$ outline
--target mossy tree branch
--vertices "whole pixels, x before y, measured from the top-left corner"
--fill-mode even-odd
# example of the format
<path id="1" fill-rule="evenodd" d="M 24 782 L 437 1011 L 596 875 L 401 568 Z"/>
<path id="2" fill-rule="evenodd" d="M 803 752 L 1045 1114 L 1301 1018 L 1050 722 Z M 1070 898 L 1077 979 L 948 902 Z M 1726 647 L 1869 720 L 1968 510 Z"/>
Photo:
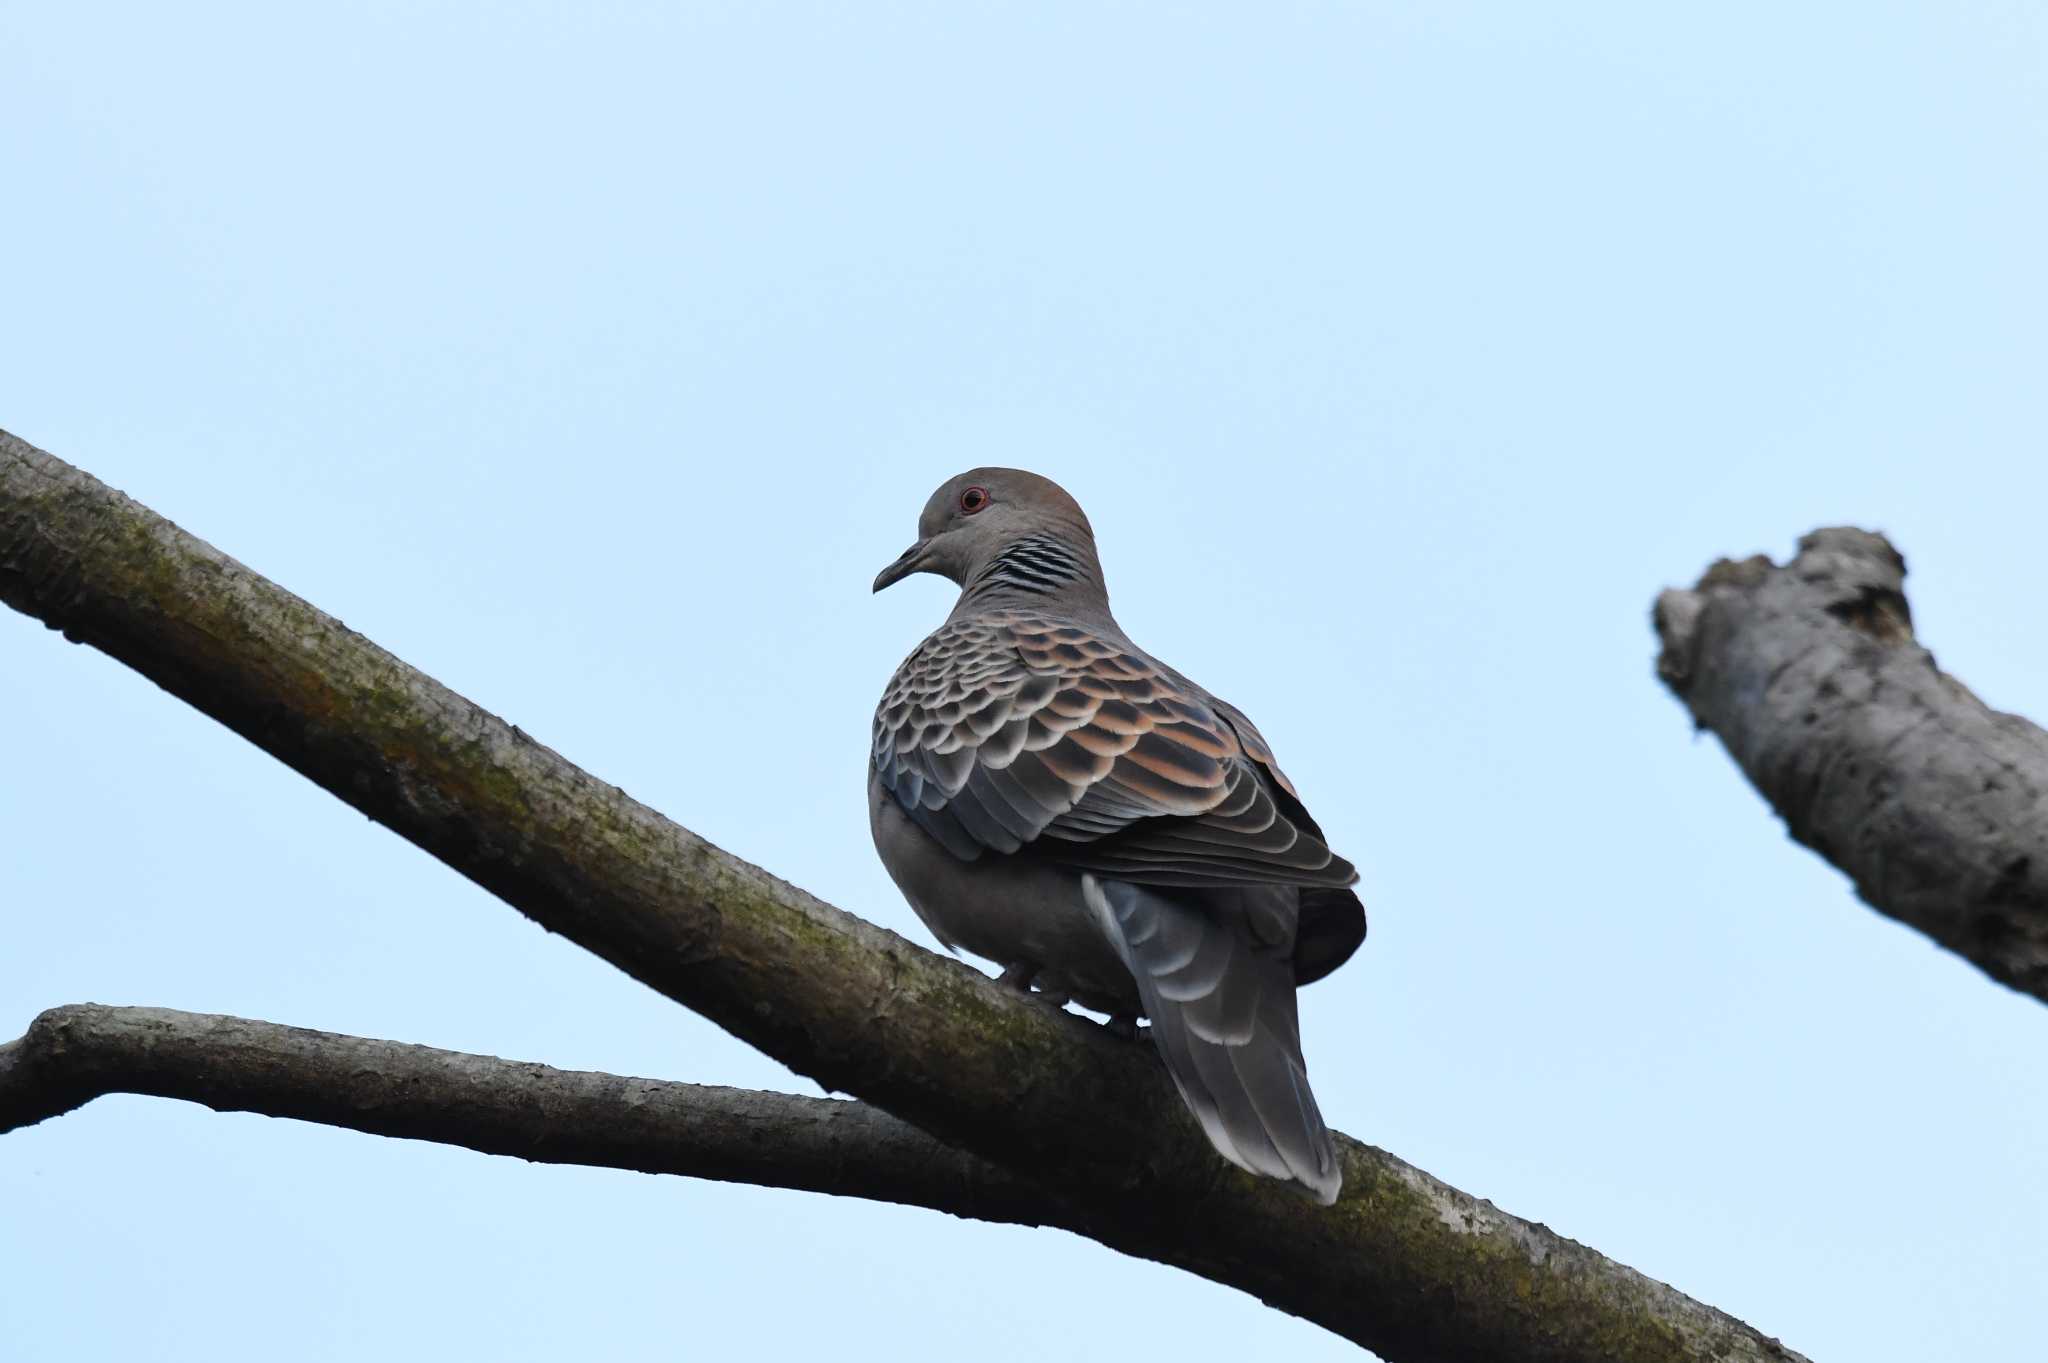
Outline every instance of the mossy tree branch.
<path id="1" fill-rule="evenodd" d="M 1544 1228 L 1501 1212 L 1376 1149 L 1340 1137 L 1346 1187 L 1337 1206 L 1323 1210 L 1215 1159 L 1148 1050 L 1000 988 L 983 976 L 831 907 L 672 824 L 213 548 L 56 458 L 0 432 L 0 600 L 129 665 L 529 915 L 826 1087 L 848 1091 L 956 1148 L 1059 1190 L 1102 1243 L 1237 1287 L 1396 1360 L 1739 1360 L 1795 1358 L 1758 1331 Z"/>
<path id="2" fill-rule="evenodd" d="M 1805 535 L 1796 557 L 1781 567 L 1762 557 L 1712 564 L 1693 589 L 1662 592 L 1652 617 L 1661 642 L 1658 673 L 1700 726 L 1715 733 L 1738 766 L 1784 821 L 1791 836 L 1845 872 L 1868 905 L 1922 932 L 2007 985 L 2048 1002 L 2048 733 L 2022 717 L 1993 711 L 1937 664 L 1916 639 L 1904 587 L 1905 561 L 1882 535 L 1836 527 Z"/>

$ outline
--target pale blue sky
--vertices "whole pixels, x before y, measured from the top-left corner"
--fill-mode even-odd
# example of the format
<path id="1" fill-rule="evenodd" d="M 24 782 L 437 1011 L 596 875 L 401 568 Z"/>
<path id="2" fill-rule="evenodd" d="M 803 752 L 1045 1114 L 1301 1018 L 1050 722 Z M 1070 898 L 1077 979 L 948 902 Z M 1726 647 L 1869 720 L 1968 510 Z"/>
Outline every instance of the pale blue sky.
<path id="1" fill-rule="evenodd" d="M 1309 1060 L 1335 1125 L 1741 1316 L 1820 1360 L 2037 1360 L 2048 1269 L 2048 1012 L 1853 902 L 1842 878 L 1799 848 L 1651 676 L 1650 598 L 1725 553 L 1784 552 L 1816 523 L 1864 523 L 1897 537 L 1924 639 L 1992 704 L 2048 717 L 2048 643 L 2039 627 L 2048 422 L 2048 16 L 2029 4 L 1603 5 L 95 5 L 0 5 L 0 424 L 119 486 L 691 828 L 847 908 L 929 943 L 872 857 L 860 795 L 868 715 L 887 673 L 948 605 L 935 578 L 868 597 L 937 481 L 974 463 L 1020 463 L 1064 481 L 1094 516 L 1120 617 L 1136 639 L 1255 715 L 1339 848 L 1361 865 L 1374 935 L 1353 965 L 1303 996 Z M 522 1163 L 145 1099 L 112 1099 L 0 1143 L 0 1355 L 25 1361 L 837 1356 L 843 1359 L 1357 1357 L 1346 1344 L 1236 1293 L 1071 1238 L 811 1196 Z M 1 1034 L 60 1002 L 159 1003 L 649 1076 L 808 1089 L 784 1070 L 535 926 L 117 665 L 12 615 L 0 619 Z"/>

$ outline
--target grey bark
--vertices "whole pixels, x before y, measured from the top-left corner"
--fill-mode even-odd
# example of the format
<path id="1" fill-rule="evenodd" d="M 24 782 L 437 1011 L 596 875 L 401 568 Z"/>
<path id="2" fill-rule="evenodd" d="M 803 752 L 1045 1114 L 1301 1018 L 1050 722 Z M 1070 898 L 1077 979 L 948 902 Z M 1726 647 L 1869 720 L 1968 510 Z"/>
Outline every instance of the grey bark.
<path id="1" fill-rule="evenodd" d="M 697 838 L 400 661 L 288 592 L 65 463 L 0 432 L 0 600 L 129 665 L 524 912 L 826 1087 L 847 1091 L 963 1150 L 1048 1186 L 1088 1215 L 1093 1239 L 1243 1289 L 1395 1360 L 1739 1360 L 1795 1357 L 1756 1330 L 1535 1224 L 1510 1216 L 1374 1148 L 1340 1137 L 1344 1197 L 1324 1210 L 1216 1160 L 1149 1050 L 1005 990 L 978 973 L 850 916 Z"/>
<path id="2" fill-rule="evenodd" d="M 1761 556 L 1712 564 L 1692 590 L 1665 590 L 1655 603 L 1659 674 L 1703 729 L 1711 730 L 1794 837 L 1848 874 L 1866 904 L 1922 932 L 2007 985 L 2048 1001 L 2048 733 L 2025 719 L 1990 709 L 1917 643 L 1904 590 L 1905 560 L 1882 535 L 1836 527 L 1804 536 L 1796 557 L 1782 567 Z"/>
<path id="3" fill-rule="evenodd" d="M 1084 1229 L 1087 1222 L 1043 1189 L 863 1103 L 585 1072 L 229 1017 L 162 1009 L 85 1004 L 53 1008 L 36 1017 L 23 1037 L 0 1047 L 0 1134 L 53 1118 L 106 1094 L 131 1093 L 191 1101 L 221 1112 L 250 1112 L 445 1144 L 537 1162 L 595 1166 L 788 1188 L 920 1206 L 985 1221 Z"/>

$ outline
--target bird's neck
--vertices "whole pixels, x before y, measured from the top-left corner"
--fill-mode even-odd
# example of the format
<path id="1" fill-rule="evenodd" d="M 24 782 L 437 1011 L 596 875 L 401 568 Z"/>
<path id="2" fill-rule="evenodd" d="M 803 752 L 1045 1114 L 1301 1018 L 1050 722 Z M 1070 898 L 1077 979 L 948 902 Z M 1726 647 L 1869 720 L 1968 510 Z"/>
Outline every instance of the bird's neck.
<path id="1" fill-rule="evenodd" d="M 1108 615 L 1108 598 L 1102 570 L 1093 544 L 1087 538 L 1045 529 L 1010 541 L 972 572 L 965 581 L 954 615 L 1003 606 L 1049 609 Z"/>

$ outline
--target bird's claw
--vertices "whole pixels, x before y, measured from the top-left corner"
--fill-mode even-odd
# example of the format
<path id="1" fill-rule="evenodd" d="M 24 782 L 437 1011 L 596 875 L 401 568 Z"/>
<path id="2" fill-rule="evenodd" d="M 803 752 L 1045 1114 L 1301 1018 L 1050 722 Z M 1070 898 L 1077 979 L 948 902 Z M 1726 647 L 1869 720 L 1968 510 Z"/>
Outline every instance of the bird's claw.
<path id="1" fill-rule="evenodd" d="M 1055 989 L 1040 987 L 1034 991 L 1033 984 L 1038 977 L 1042 968 L 1031 964 L 1020 963 L 1007 966 L 998 977 L 998 983 L 1043 1002 L 1056 1009 L 1063 1009 L 1071 997 L 1066 993 Z"/>

